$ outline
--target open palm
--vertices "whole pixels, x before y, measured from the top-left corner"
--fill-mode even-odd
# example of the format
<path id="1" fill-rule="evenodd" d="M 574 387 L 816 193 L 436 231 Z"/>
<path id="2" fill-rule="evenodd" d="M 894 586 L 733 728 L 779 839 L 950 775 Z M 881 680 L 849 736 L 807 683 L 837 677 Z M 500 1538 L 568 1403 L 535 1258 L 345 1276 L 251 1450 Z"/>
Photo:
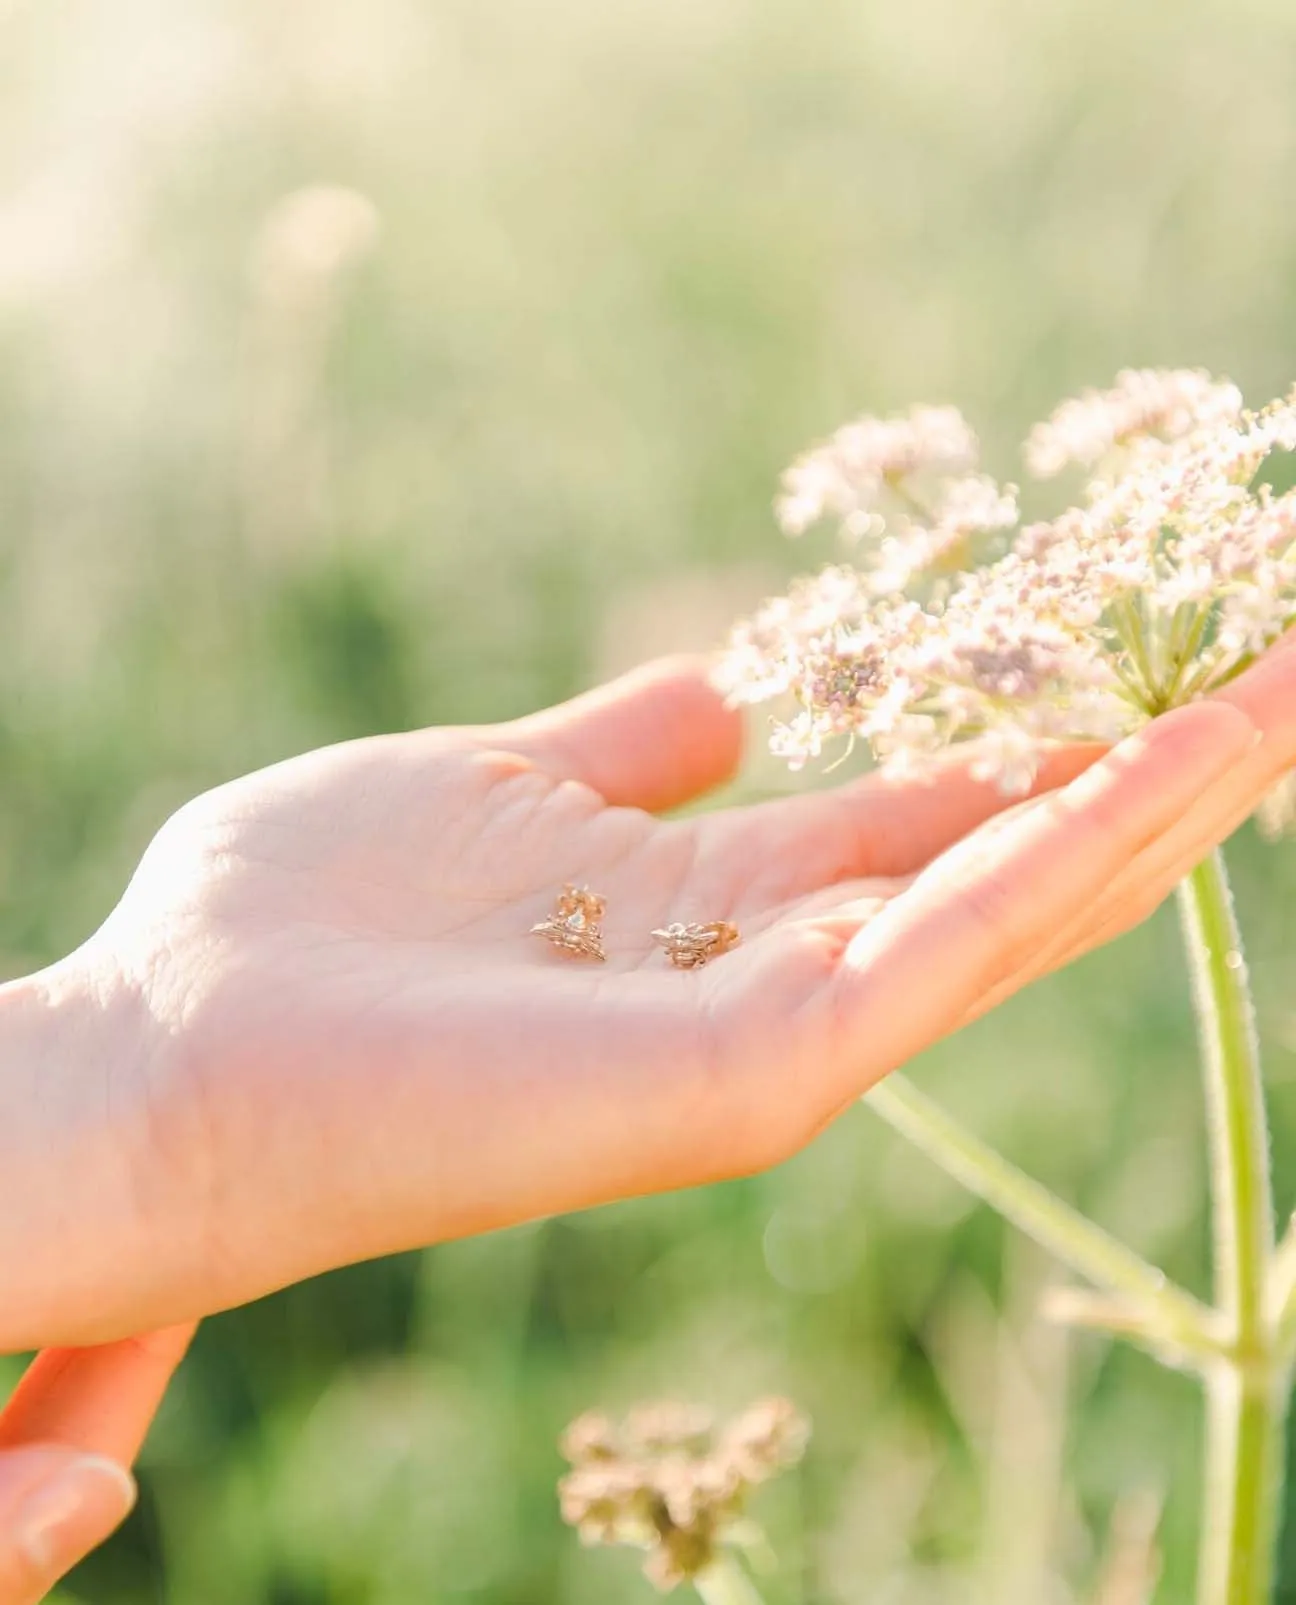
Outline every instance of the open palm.
<path id="1" fill-rule="evenodd" d="M 656 816 L 727 778 L 740 758 L 741 728 L 692 663 L 663 663 L 571 704 L 509 725 L 374 738 L 310 754 L 218 789 L 182 809 L 155 839 L 117 910 L 87 945 L 48 971 L 0 990 L 9 1061 L 0 1088 L 6 1192 L 0 1235 L 6 1286 L 0 1348 L 103 1344 L 45 1350 L 0 1418 L 0 1602 L 23 1605 L 123 1514 L 126 1484 L 96 1472 L 69 1512 L 60 1550 L 36 1558 L 8 1543 L 16 1512 L 37 1485 L 87 1452 L 129 1462 L 197 1317 L 350 1260 L 640 1192 L 683 1186 L 763 1167 L 791 1153 L 887 1071 L 1029 981 L 1142 919 L 1296 760 L 1296 652 L 1287 641 L 1219 698 L 1170 715 L 1111 753 L 1074 748 L 1049 755 L 1034 800 L 1013 808 L 958 763 L 907 783 L 876 776 L 834 790 L 670 820 Z M 603 964 L 559 954 L 529 933 L 566 881 L 589 885 L 607 899 Z M 743 943 L 697 971 L 673 970 L 649 934 L 662 923 L 726 919 L 741 927 Z"/>
<path id="2" fill-rule="evenodd" d="M 79 1129 L 77 1174 L 58 1178 L 62 1239 L 46 1284 L 9 1303 L 37 1323 L 22 1339 L 100 1338 L 205 1313 L 342 1262 L 643 1191 L 682 1186 L 758 1168 L 786 1156 L 888 1070 L 1037 974 L 1144 916 L 1296 757 L 1296 654 L 1282 649 L 1219 700 L 1175 713 L 1108 756 L 1083 748 L 1054 753 L 1040 778 L 1048 795 L 1015 810 L 960 766 L 902 784 L 874 776 L 837 789 L 673 820 L 655 815 L 727 777 L 739 757 L 741 726 L 692 664 L 662 664 L 570 705 L 511 725 L 381 737 L 316 752 L 223 787 L 183 809 L 159 834 L 114 916 L 56 975 L 123 1021 L 119 1051 L 57 1068 L 64 1085 L 42 1088 L 46 1112 L 64 1103 Z M 566 881 L 590 885 L 607 899 L 604 964 L 562 955 L 529 933 Z M 664 922 L 735 921 L 744 942 L 697 971 L 674 970 L 649 935 Z M 112 1112 L 88 1131 L 86 1109 Z"/>

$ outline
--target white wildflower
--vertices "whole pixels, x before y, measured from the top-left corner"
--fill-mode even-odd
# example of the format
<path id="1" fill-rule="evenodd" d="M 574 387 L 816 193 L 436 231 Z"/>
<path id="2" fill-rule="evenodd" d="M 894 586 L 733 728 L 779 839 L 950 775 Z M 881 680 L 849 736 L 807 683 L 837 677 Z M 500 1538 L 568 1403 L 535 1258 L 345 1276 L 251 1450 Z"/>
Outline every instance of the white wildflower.
<path id="1" fill-rule="evenodd" d="M 1108 460 L 1082 505 L 1004 538 L 997 556 L 972 540 L 1016 522 L 1015 496 L 973 470 L 974 438 L 950 409 L 916 409 L 904 419 L 859 420 L 801 463 L 804 475 L 835 473 L 845 490 L 832 506 L 881 519 L 885 534 L 861 553 L 858 567 L 840 565 L 799 583 L 734 632 L 724 680 L 735 699 L 754 702 L 789 693 L 798 708 L 775 728 L 774 749 L 796 764 L 818 755 L 833 738 L 863 739 L 887 765 L 920 765 L 954 743 L 977 742 L 976 770 L 1014 791 L 1029 786 L 1043 744 L 1064 739 L 1114 740 L 1164 711 L 1224 685 L 1296 621 L 1296 491 L 1276 496 L 1254 480 L 1273 450 L 1296 450 L 1296 393 L 1256 413 L 1244 412 L 1235 388 L 1194 371 L 1120 374 L 1115 388 L 1065 405 L 1031 436 L 1035 463 Z"/>
<path id="2" fill-rule="evenodd" d="M 826 442 L 799 458 L 786 473 L 776 511 L 785 532 L 798 536 L 823 519 L 835 519 L 875 594 L 886 597 L 916 583 L 938 590 L 948 576 L 984 556 L 984 538 L 1016 525 L 1018 514 L 1015 486 L 1002 486 L 978 470 L 978 441 L 955 407 L 916 407 L 904 416 L 883 419 L 861 418 L 843 427 Z"/>
<path id="3" fill-rule="evenodd" d="M 1033 430 L 1026 445 L 1026 460 L 1033 475 L 1050 478 L 1072 463 L 1091 468 L 1119 446 L 1128 446 L 1142 438 L 1172 441 L 1198 428 L 1235 420 L 1242 411 L 1242 395 L 1231 382 L 1214 380 L 1204 371 L 1128 369 L 1118 373 L 1114 387 L 1105 391 L 1087 390 L 1079 397 L 1065 402 Z"/>
<path id="4" fill-rule="evenodd" d="M 860 537 L 880 529 L 879 504 L 900 503 L 915 493 L 914 480 L 962 474 L 975 466 L 979 455 L 976 438 L 956 407 L 916 407 L 904 416 L 882 419 L 864 417 L 840 428 L 829 440 L 798 458 L 786 472 L 776 510 L 785 533 L 799 535 L 824 518 L 836 518 L 850 534 Z"/>

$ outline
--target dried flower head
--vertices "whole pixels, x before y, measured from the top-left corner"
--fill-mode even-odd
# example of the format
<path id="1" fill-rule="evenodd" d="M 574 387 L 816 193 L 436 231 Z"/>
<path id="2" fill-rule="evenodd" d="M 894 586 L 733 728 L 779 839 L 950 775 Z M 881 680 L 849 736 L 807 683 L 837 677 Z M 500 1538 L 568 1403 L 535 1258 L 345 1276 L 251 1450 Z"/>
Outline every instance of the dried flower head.
<path id="1" fill-rule="evenodd" d="M 575 1466 L 615 1460 L 621 1456 L 616 1428 L 610 1418 L 598 1412 L 588 1412 L 570 1423 L 560 1439 L 559 1447 L 564 1459 Z"/>
<path id="2" fill-rule="evenodd" d="M 666 1592 L 712 1565 L 721 1546 L 742 1546 L 761 1541 L 760 1531 L 744 1515 L 750 1490 L 801 1460 L 808 1438 L 808 1425 L 787 1400 L 773 1399 L 758 1402 L 729 1422 L 717 1427 L 709 1411 L 672 1402 L 636 1406 L 618 1428 L 603 1414 L 582 1415 L 565 1430 L 560 1447 L 573 1468 L 558 1484 L 562 1519 L 575 1527 L 583 1543 L 627 1545 L 648 1551 L 644 1571 L 658 1588 Z"/>
<path id="3" fill-rule="evenodd" d="M 818 754 L 833 736 L 866 740 L 882 762 L 917 764 L 955 743 L 978 742 L 977 771 L 1012 792 L 1029 787 L 1044 743 L 1067 739 L 1114 740 L 1176 705 L 1209 693 L 1234 677 L 1296 620 L 1296 491 L 1278 495 L 1254 481 L 1272 451 L 1296 451 L 1296 393 L 1257 412 L 1245 412 L 1235 387 L 1195 372 L 1130 371 L 1119 376 L 1114 389 L 1067 403 L 1033 433 L 1029 449 L 1035 466 L 1049 472 L 1064 460 L 1090 462 L 1096 470 L 1082 501 L 1055 519 L 1021 528 L 997 552 L 956 542 L 936 562 L 940 510 L 983 499 L 979 530 L 990 527 L 991 493 L 966 478 L 941 482 L 926 524 L 907 511 L 855 566 L 838 565 L 796 585 L 735 630 L 720 678 L 735 701 L 755 702 L 790 693 L 798 706 L 792 717 L 776 724 L 772 747 L 796 765 Z M 1006 501 L 992 510 L 996 524 L 1009 519 Z M 898 421 L 885 420 L 879 438 L 890 439 Z M 859 438 L 872 438 L 863 422 L 850 426 Z M 816 455 L 845 456 L 832 442 Z M 858 484 L 890 484 L 883 472 Z M 916 556 L 896 560 L 908 541 Z M 916 448 L 902 461 L 919 464 Z"/>
<path id="4" fill-rule="evenodd" d="M 627 1415 L 621 1428 L 623 1441 L 635 1452 L 648 1454 L 678 1452 L 703 1455 L 709 1450 L 715 1427 L 715 1414 L 705 1407 L 673 1401 L 662 1401 L 637 1405 Z"/>
<path id="5" fill-rule="evenodd" d="M 729 1423 L 723 1430 L 720 1440 L 723 1460 L 730 1464 L 751 1484 L 760 1483 L 799 1463 L 805 1452 L 809 1434 L 808 1423 L 788 1400 L 776 1397 L 756 1402 Z"/>

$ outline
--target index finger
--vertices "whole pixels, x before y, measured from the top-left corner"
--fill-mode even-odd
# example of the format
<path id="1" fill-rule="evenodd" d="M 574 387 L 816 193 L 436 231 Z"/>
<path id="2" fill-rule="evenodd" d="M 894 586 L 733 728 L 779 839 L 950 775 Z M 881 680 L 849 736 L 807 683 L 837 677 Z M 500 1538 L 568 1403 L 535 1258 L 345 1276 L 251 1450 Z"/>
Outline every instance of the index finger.
<path id="1" fill-rule="evenodd" d="M 27 1443 L 54 1442 L 104 1456 L 125 1465 L 135 1458 L 169 1383 L 192 1338 L 194 1325 L 187 1324 L 95 1347 L 47 1349 L 35 1357 L 0 1417 L 0 1451 Z"/>
<path id="2" fill-rule="evenodd" d="M 1207 702 L 1171 712 L 1113 750 L 1068 787 L 1046 798 L 986 839 L 972 837 L 929 867 L 906 893 L 852 937 L 833 976 L 833 1007 L 842 1051 L 833 1058 L 858 1070 L 862 1050 L 876 1068 L 874 1080 L 956 1026 L 985 992 L 1022 967 L 1031 954 L 1096 901 L 1118 873 L 1179 819 L 1195 798 L 1255 747 L 1256 731 L 1246 714 L 1232 705 Z"/>
<path id="3" fill-rule="evenodd" d="M 984 1013 L 1013 991 L 1133 927 L 1152 914 L 1185 876 L 1253 813 L 1271 786 L 1296 762 L 1296 638 L 1288 637 L 1277 649 L 1212 699 L 1245 713 L 1257 731 L 1257 740 L 1235 765 L 1195 799 L 1181 817 L 1116 874 L 1095 905 L 1056 933 L 1017 976 L 1002 984 L 990 997 L 979 1000 L 973 1014 Z"/>

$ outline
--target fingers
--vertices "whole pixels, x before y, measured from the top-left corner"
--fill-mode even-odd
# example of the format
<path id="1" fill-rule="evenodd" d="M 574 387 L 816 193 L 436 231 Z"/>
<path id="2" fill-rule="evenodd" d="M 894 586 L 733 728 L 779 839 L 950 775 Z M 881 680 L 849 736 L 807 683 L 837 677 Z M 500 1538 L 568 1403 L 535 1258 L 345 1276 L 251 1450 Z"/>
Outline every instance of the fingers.
<path id="1" fill-rule="evenodd" d="M 129 1463 L 134 1459 L 171 1378 L 191 1340 L 194 1327 L 188 1324 L 96 1347 L 44 1350 L 32 1363 L 0 1417 L 0 1451 L 22 1443 L 53 1441 Z"/>
<path id="2" fill-rule="evenodd" d="M 1158 860 L 1172 863 L 1187 857 L 1196 862 L 1256 809 L 1266 792 L 1296 760 L 1296 652 L 1289 640 L 1211 700 L 1220 705 L 1237 709 L 1249 719 L 1258 735 L 1250 751 L 1210 794 L 1197 799 L 1157 846 Z"/>
<path id="3" fill-rule="evenodd" d="M 744 838 L 738 847 L 756 862 L 786 868 L 789 895 L 852 878 L 897 878 L 912 874 L 988 820 L 1021 805 L 1022 797 L 1004 795 L 992 783 L 974 777 L 975 756 L 964 752 L 935 763 L 927 774 L 897 777 L 879 771 L 836 789 L 794 796 L 705 817 L 703 828 L 727 835 L 729 848 L 738 833 Z M 1031 795 L 1036 797 L 1070 783 L 1101 757 L 1104 749 L 1096 744 L 1075 744 L 1046 752 Z"/>
<path id="4" fill-rule="evenodd" d="M 1233 767 L 1201 794 L 1172 826 L 1125 866 L 1091 907 L 1082 911 L 1034 956 L 1020 975 L 1003 982 L 993 995 L 979 1001 L 974 1013 L 982 1014 L 1016 989 L 1127 931 L 1152 914 L 1178 884 L 1201 860 L 1250 816 L 1272 784 L 1296 762 L 1296 653 L 1287 642 L 1213 700 L 1247 715 L 1259 737 Z"/>
<path id="5" fill-rule="evenodd" d="M 55 1444 L 38 1444 L 5 1451 L 0 1457 L 0 1605 L 33 1605 L 44 1597 L 59 1579 L 118 1526 L 135 1503 L 135 1486 L 129 1474 L 113 1461 Z"/>
<path id="6" fill-rule="evenodd" d="M 529 759 L 557 777 L 580 780 L 600 793 L 609 803 L 660 811 L 691 800 L 731 777 L 741 757 L 743 722 L 739 711 L 729 707 L 709 682 L 706 660 L 680 657 L 657 661 L 557 707 L 491 730 L 492 739 Z"/>
<path id="7" fill-rule="evenodd" d="M 33 1605 L 73 1566 L 118 1526 L 133 1506 L 136 1488 L 126 1468 L 136 1455 L 169 1382 L 193 1334 L 190 1325 L 94 1348 L 43 1351 L 33 1362 L 0 1418 L 0 1605 Z"/>
<path id="8" fill-rule="evenodd" d="M 912 1055 L 964 1019 L 987 992 L 1023 969 L 1056 932 L 1091 907 L 1117 874 L 1173 824 L 1195 800 L 1255 748 L 1255 729 L 1240 708 L 1205 702 L 1171 713 L 1116 749 L 1066 788 L 983 840 L 976 837 L 950 852 L 918 878 L 909 892 L 853 936 L 835 972 L 833 1001 L 842 1065 L 870 1063 L 872 1080 Z"/>

